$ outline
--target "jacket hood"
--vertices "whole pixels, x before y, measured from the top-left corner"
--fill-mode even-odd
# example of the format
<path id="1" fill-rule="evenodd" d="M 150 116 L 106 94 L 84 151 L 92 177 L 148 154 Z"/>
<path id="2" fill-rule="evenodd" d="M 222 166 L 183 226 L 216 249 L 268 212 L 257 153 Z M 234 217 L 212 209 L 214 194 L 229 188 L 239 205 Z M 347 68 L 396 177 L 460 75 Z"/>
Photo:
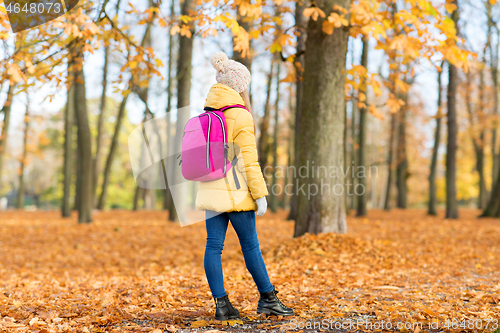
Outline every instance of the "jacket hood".
<path id="1" fill-rule="evenodd" d="M 211 107 L 217 109 L 219 109 L 225 106 L 236 104 L 245 105 L 243 100 L 239 93 L 235 90 L 223 84 L 217 83 L 212 86 L 209 92 L 205 102 L 205 107 Z"/>

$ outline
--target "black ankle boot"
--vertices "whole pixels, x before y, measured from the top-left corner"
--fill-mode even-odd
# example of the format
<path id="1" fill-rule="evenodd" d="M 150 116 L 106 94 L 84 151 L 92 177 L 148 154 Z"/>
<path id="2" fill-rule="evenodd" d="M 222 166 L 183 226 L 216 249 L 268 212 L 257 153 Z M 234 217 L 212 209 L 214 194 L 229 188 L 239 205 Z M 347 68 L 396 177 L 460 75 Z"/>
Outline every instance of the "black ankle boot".
<path id="1" fill-rule="evenodd" d="M 258 302 L 257 313 L 263 313 L 269 315 L 293 316 L 295 314 L 293 309 L 289 308 L 282 303 L 278 298 L 276 294 L 279 292 L 274 289 L 273 290 L 265 293 L 260 293 L 260 298 Z"/>
<path id="2" fill-rule="evenodd" d="M 224 296 L 219 298 L 214 298 L 215 304 L 216 306 L 215 319 L 218 320 L 222 321 L 230 319 L 234 319 L 239 317 L 239 311 L 233 307 L 229 300 L 227 295 Z"/>

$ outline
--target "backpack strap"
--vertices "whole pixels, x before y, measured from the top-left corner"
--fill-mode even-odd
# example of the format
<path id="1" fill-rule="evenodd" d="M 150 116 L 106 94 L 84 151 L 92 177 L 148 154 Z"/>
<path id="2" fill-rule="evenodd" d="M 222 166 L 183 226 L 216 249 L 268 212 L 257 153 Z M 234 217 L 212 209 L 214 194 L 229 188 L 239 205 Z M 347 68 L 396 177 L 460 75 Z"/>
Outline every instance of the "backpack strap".
<path id="1" fill-rule="evenodd" d="M 231 162 L 232 168 L 233 176 L 235 183 L 237 191 L 238 190 L 241 188 L 239 181 L 237 177 L 236 170 L 236 166 L 238 162 L 237 156 L 235 156 Z"/>
<path id="2" fill-rule="evenodd" d="M 222 111 L 222 112 L 228 109 L 233 108 L 242 108 L 250 112 L 245 106 L 237 104 L 233 105 L 231 105 L 225 106 L 219 109 L 217 109 L 209 107 L 204 107 L 204 110 L 207 111 Z"/>

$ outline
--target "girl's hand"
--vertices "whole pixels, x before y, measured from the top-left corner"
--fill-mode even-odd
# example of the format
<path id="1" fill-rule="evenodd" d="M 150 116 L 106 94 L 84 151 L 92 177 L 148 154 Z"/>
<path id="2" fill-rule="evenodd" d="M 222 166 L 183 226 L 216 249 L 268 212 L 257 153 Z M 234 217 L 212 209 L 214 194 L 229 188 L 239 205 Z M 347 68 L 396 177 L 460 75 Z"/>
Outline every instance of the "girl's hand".
<path id="1" fill-rule="evenodd" d="M 259 217 L 265 214 L 267 210 L 267 202 L 266 197 L 263 197 L 256 200 L 256 203 L 258 207 L 257 214 L 256 212 L 257 217 Z"/>

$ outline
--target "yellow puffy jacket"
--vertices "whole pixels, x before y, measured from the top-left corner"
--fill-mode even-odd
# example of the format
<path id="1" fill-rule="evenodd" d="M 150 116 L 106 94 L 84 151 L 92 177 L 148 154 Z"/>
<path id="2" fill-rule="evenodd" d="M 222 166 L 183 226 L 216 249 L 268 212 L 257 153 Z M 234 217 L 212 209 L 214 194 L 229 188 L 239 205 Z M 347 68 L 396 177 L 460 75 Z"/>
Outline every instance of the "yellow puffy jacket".
<path id="1" fill-rule="evenodd" d="M 269 194 L 267 189 L 258 160 L 253 118 L 250 112 L 242 108 L 232 108 L 224 111 L 227 128 L 227 136 L 230 147 L 228 157 L 231 162 L 236 154 L 238 161 L 236 167 L 236 173 L 241 189 L 237 189 L 232 170 L 228 170 L 226 178 L 207 182 L 200 182 L 196 200 L 196 208 L 200 210 L 211 210 L 219 212 L 244 211 L 257 210 L 256 200 Z M 244 105 L 243 99 L 234 89 L 222 84 L 216 84 L 211 87 L 204 106 L 219 109 L 225 106 L 236 104 Z"/>

